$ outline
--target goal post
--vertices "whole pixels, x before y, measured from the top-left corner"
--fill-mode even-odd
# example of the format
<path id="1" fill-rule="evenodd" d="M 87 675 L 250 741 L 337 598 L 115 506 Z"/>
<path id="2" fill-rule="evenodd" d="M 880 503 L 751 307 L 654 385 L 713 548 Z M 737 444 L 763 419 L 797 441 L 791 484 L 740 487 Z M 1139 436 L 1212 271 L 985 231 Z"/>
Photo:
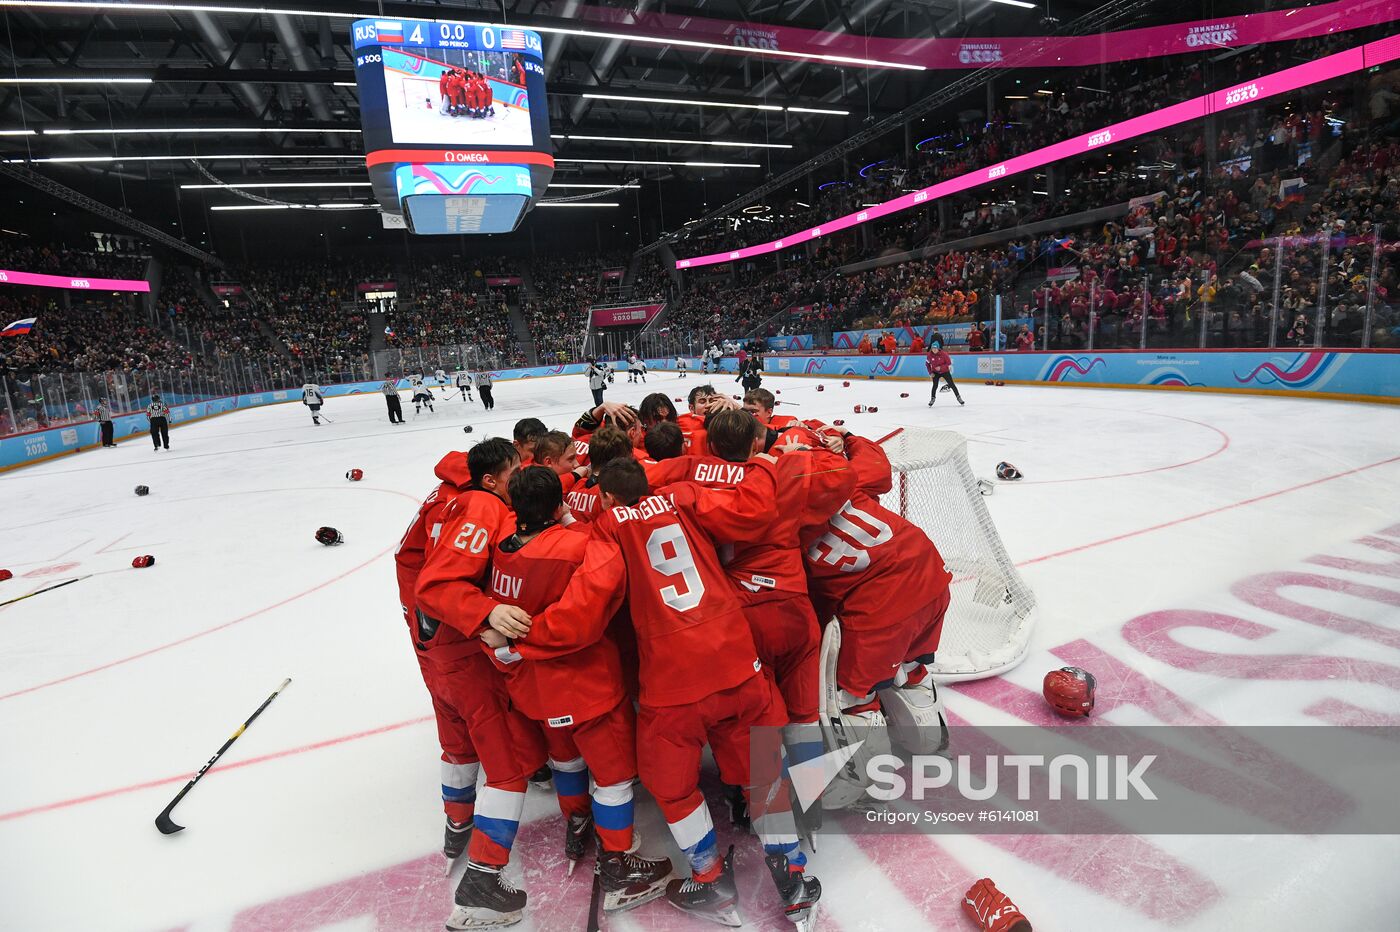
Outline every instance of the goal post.
<path id="1" fill-rule="evenodd" d="M 436 110 L 440 107 L 441 96 L 439 90 L 439 82 L 435 79 L 416 77 L 405 75 L 399 79 L 402 102 L 405 109 Z"/>
<path id="2" fill-rule="evenodd" d="M 922 529 L 939 551 L 953 579 L 941 640 L 931 672 L 941 678 L 970 680 L 996 675 L 1016 665 L 1025 657 L 1034 620 L 1035 597 L 1010 558 L 992 520 L 967 458 L 965 438 L 956 432 L 906 427 L 881 444 L 892 464 L 892 490 L 881 497 L 881 504 Z"/>

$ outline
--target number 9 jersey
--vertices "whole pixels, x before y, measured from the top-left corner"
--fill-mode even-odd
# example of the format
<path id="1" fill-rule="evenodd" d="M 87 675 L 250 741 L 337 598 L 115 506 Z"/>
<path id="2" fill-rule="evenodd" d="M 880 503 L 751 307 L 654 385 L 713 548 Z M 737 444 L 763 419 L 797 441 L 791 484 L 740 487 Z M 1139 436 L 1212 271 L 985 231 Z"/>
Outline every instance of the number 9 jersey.
<path id="1" fill-rule="evenodd" d="M 576 575 L 569 586 L 574 594 L 591 588 L 603 598 L 625 584 L 626 606 L 637 635 L 641 705 L 652 707 L 687 704 L 745 682 L 761 669 L 742 607 L 716 553 L 715 543 L 755 538 L 776 518 L 775 473 L 769 463 L 759 463 L 735 489 L 705 489 L 686 484 L 674 486 L 667 496 L 647 495 L 632 507 L 620 506 L 602 511 L 593 523 L 592 541 L 611 548 L 616 559 L 598 561 L 599 570 L 610 578 L 593 587 Z M 550 628 L 549 613 L 567 605 L 570 612 L 590 611 L 567 595 L 545 614 L 544 626 Z"/>

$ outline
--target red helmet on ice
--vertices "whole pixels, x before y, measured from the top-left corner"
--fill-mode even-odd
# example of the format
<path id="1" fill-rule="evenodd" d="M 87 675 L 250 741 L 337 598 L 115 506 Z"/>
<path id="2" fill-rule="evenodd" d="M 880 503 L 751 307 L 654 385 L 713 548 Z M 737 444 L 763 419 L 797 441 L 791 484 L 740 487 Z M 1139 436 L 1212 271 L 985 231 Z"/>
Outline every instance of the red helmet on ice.
<path id="1" fill-rule="evenodd" d="M 1065 667 L 1046 674 L 1043 684 L 1043 694 L 1046 700 L 1057 713 L 1065 717 L 1088 717 L 1094 707 L 1096 682 L 1093 675 L 1077 667 Z"/>
<path id="2" fill-rule="evenodd" d="M 1001 462 L 997 464 L 995 472 L 998 478 L 1007 481 L 1022 479 L 1022 475 L 1018 469 L 1012 464 L 1005 462 Z"/>
<path id="3" fill-rule="evenodd" d="M 343 543 L 344 539 L 342 534 L 337 529 L 327 526 L 323 526 L 317 530 L 315 537 L 317 541 L 326 546 L 333 546 Z"/>
<path id="4" fill-rule="evenodd" d="M 155 564 L 155 558 L 151 555 L 142 555 L 134 558 L 131 565 L 135 568 L 146 568 Z"/>
<path id="5" fill-rule="evenodd" d="M 346 478 L 351 481 L 360 481 L 363 477 L 363 471 L 358 468 L 353 468 L 346 473 Z"/>

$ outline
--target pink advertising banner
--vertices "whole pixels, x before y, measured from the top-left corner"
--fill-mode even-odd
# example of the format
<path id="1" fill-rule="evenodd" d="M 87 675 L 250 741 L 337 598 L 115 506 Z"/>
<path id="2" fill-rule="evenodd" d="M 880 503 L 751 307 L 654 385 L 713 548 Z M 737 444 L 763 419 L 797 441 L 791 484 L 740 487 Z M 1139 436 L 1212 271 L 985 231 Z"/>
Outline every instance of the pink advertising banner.
<path id="1" fill-rule="evenodd" d="M 663 306 L 659 303 L 651 304 L 595 308 L 591 309 L 591 324 L 596 327 L 628 326 L 643 325 L 650 322 L 659 313 Z"/>
<path id="2" fill-rule="evenodd" d="M 489 276 L 485 278 L 487 287 L 496 287 L 519 286 L 523 284 L 523 278 L 519 276 Z"/>
<path id="3" fill-rule="evenodd" d="M 822 237 L 972 188 L 1100 148 L 1264 99 L 1381 64 L 1400 55 L 1400 42 L 1391 37 L 1270 74 L 1086 133 L 918 190 L 773 241 L 726 252 L 679 259 L 675 267 L 682 269 L 713 265 L 766 254 Z"/>
<path id="4" fill-rule="evenodd" d="M 144 280 L 131 280 L 62 276 L 0 269 L 0 284 L 24 285 L 66 289 L 149 293 L 151 284 Z"/>
<path id="5" fill-rule="evenodd" d="M 1313 37 L 1380 24 L 1400 18 L 1400 5 L 1391 0 L 1341 0 L 1309 7 L 1231 16 L 1087 36 L 1035 36 L 964 38 L 884 38 L 662 13 L 633 14 L 627 9 L 585 6 L 576 11 L 582 20 L 639 31 L 659 37 L 673 36 L 722 43 L 737 47 L 811 56 L 836 56 L 934 69 L 972 69 L 986 67 L 1082 67 L 1114 62 Z"/>
<path id="6" fill-rule="evenodd" d="M 395 281 L 379 281 L 375 282 L 361 282 L 356 285 L 356 291 L 360 294 L 374 293 L 390 291 L 395 291 L 397 286 Z"/>

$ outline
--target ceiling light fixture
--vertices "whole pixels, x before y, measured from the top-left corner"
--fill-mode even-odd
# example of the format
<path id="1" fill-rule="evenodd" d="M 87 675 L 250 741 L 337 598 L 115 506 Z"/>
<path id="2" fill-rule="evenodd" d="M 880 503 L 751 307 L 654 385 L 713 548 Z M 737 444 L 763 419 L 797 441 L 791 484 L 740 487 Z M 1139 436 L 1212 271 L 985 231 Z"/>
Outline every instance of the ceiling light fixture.
<path id="1" fill-rule="evenodd" d="M 0 130 L 0 136 L 32 136 L 36 134 L 34 130 L 20 129 L 7 129 L 5 130 Z"/>
<path id="2" fill-rule="evenodd" d="M 40 131 L 45 135 L 139 135 L 162 134 L 175 135 L 198 134 L 246 134 L 269 133 L 304 134 L 361 134 L 361 129 L 337 128 L 326 128 L 320 129 L 292 127 L 150 127 L 148 128 L 45 128 Z"/>
<path id="3" fill-rule="evenodd" d="M 0 77 L 0 84 L 14 84 L 19 85 L 42 84 L 46 85 L 61 84 L 147 84 L 153 83 L 152 77 L 106 77 L 98 75 L 72 77 L 71 76 L 34 78 L 22 77 Z M 26 5 L 24 4 L 10 4 L 0 0 L 0 5 Z"/>
<path id="4" fill-rule="evenodd" d="M 775 105 L 681 99 L 589 93 L 579 95 L 586 99 L 608 100 L 625 102 L 662 104 L 667 105 L 746 109 L 777 112 L 781 112 L 783 107 Z"/>
<path id="5" fill-rule="evenodd" d="M 605 190 L 639 189 L 641 185 L 627 183 L 609 184 L 568 183 L 550 183 L 547 188 L 570 189 Z"/>
<path id="6" fill-rule="evenodd" d="M 825 115 L 846 116 L 851 112 L 847 110 L 834 109 L 814 108 L 795 106 L 789 106 L 785 108 L 788 112 Z"/>
<path id="7" fill-rule="evenodd" d="M 55 163 L 74 164 L 93 163 L 173 161 L 208 161 L 310 159 L 363 161 L 364 155 L 337 155 L 321 153 L 293 154 L 219 154 L 203 155 L 199 154 L 148 156 L 77 156 L 0 159 L 2 164 Z"/>
<path id="8" fill-rule="evenodd" d="M 187 190 L 241 189 L 256 188 L 260 189 L 289 188 L 327 188 L 350 187 L 372 187 L 372 182 L 346 181 L 348 182 L 275 182 L 208 184 L 181 184 L 180 189 Z"/>
<path id="9" fill-rule="evenodd" d="M 556 164 L 617 164 L 694 167 L 713 168 L 761 168 L 759 163 L 740 163 L 684 161 L 618 159 L 577 159 L 555 158 Z"/>
<path id="10" fill-rule="evenodd" d="M 779 144 L 731 141 L 674 139 L 564 134 L 552 134 L 552 138 L 559 139 L 654 144 L 699 145 L 738 148 L 755 148 L 788 149 L 794 148 L 791 144 Z"/>
<path id="11" fill-rule="evenodd" d="M 235 205 L 219 205 L 208 208 L 214 211 L 274 210 L 284 210 L 296 208 L 323 209 L 361 209 L 378 206 L 364 201 L 364 203 L 333 203 L 311 204 L 257 204 Z"/>
<path id="12" fill-rule="evenodd" d="M 536 204 L 537 207 L 553 207 L 557 208 L 570 207 L 604 207 L 615 208 L 621 205 L 617 202 L 568 202 L 554 203 L 542 201 Z"/>
<path id="13" fill-rule="evenodd" d="M 1024 9 L 1036 9 L 1036 5 L 1031 2 L 1026 2 L 1026 0 L 989 0 L 992 2 Z"/>

